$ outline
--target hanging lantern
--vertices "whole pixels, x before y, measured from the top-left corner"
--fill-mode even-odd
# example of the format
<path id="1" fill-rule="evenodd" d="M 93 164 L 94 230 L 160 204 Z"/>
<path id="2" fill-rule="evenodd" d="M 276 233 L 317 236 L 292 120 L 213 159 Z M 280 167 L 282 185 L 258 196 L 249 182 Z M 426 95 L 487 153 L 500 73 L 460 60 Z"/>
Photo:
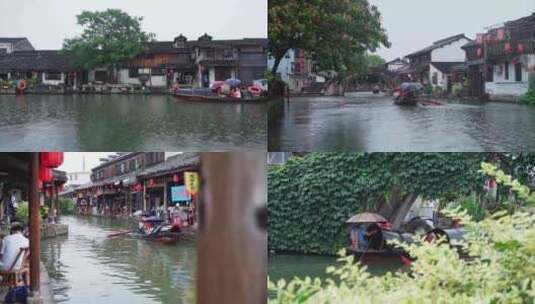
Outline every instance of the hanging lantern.
<path id="1" fill-rule="evenodd" d="M 173 182 L 178 183 L 180 179 L 179 180 L 179 176 L 180 175 L 177 174 L 173 175 Z"/>
<path id="2" fill-rule="evenodd" d="M 154 186 L 155 184 L 155 183 L 154 179 L 150 179 L 149 182 L 149 186 Z"/>
<path id="3" fill-rule="evenodd" d="M 506 43 L 504 47 L 505 48 L 505 52 L 510 53 L 512 50 L 511 44 L 510 43 Z"/>
<path id="4" fill-rule="evenodd" d="M 41 190 L 43 189 L 43 183 L 39 178 L 38 183 L 38 189 Z"/>
<path id="5" fill-rule="evenodd" d="M 40 164 L 45 167 L 50 168 L 56 168 L 60 166 L 63 162 L 64 160 L 64 156 L 63 152 L 41 152 L 40 155 Z"/>
<path id="6" fill-rule="evenodd" d="M 477 57 L 481 57 L 483 52 L 481 48 L 478 48 L 477 51 Z"/>
<path id="7" fill-rule="evenodd" d="M 517 47 L 517 52 L 519 53 L 523 53 L 524 51 L 524 45 L 522 44 L 518 44 Z"/>
<path id="8" fill-rule="evenodd" d="M 39 169 L 39 179 L 44 183 L 52 182 L 53 178 L 53 173 L 52 169 L 46 167 L 40 166 Z"/>

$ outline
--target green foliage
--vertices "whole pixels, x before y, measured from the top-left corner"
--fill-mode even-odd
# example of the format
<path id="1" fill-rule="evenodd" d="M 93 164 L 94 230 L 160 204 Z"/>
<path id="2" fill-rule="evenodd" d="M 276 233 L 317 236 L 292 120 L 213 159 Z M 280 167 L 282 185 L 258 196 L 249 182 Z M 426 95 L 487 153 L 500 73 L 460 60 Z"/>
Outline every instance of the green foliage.
<path id="1" fill-rule="evenodd" d="M 368 54 L 366 57 L 367 66 L 370 68 L 373 68 L 382 66 L 386 64 L 386 60 L 376 54 Z"/>
<path id="2" fill-rule="evenodd" d="M 484 207 L 482 202 L 478 200 L 472 194 L 471 196 L 467 196 L 460 199 L 449 206 L 452 207 L 456 207 L 470 215 L 474 220 L 479 221 L 483 219 L 486 215 L 486 211 Z"/>
<path id="3" fill-rule="evenodd" d="M 521 103 L 525 105 L 535 106 L 535 90 L 531 91 L 529 91 L 520 98 L 520 103 Z"/>
<path id="4" fill-rule="evenodd" d="M 18 207 L 16 210 L 16 212 L 15 216 L 17 220 L 17 221 L 25 223 L 28 222 L 29 211 L 29 207 L 28 202 L 24 201 L 20 201 L 22 202 L 19 202 Z"/>
<path id="5" fill-rule="evenodd" d="M 457 249 L 441 242 L 429 243 L 420 241 L 410 245 L 400 244 L 415 260 L 412 264 L 409 272 L 388 273 L 384 276 L 374 277 L 367 272 L 366 267 L 355 261 L 354 256 L 347 256 L 341 251 L 343 265 L 339 267 L 329 267 L 326 272 L 335 276 L 338 280 L 328 279 L 324 282 L 319 279 L 294 279 L 288 283 L 283 280 L 276 283 L 269 281 L 268 288 L 276 296 L 269 303 L 420 303 L 532 303 L 535 296 L 535 214 L 531 212 L 518 212 L 511 214 L 501 211 L 479 222 L 475 222 L 464 212 L 456 210 L 447 213 L 460 219 L 467 231 L 461 244 L 467 258 L 461 257 Z M 500 183 L 507 183 L 522 197 L 527 200 L 533 196 L 524 187 L 494 168 L 486 166 L 482 170 L 490 175 L 495 175 Z"/>
<path id="6" fill-rule="evenodd" d="M 461 83 L 457 83 L 452 86 L 452 94 L 457 97 L 461 96 L 463 89 L 463 85 Z"/>
<path id="7" fill-rule="evenodd" d="M 65 40 L 63 46 L 63 50 L 71 54 L 75 65 L 80 68 L 87 69 L 92 69 L 98 67 L 110 67 L 121 61 L 133 58 L 139 54 L 144 50 L 144 44 L 154 38 L 154 34 L 145 32 L 141 30 L 141 22 L 143 18 L 139 17 L 133 17 L 122 11 L 117 9 L 109 9 L 105 11 L 97 12 L 84 11 L 77 16 L 78 24 L 85 28 L 81 36 Z"/>
<path id="8" fill-rule="evenodd" d="M 335 254 L 347 244 L 347 228 L 344 223 L 351 216 L 363 210 L 377 210 L 381 202 L 387 201 L 394 187 L 400 187 L 403 194 L 415 194 L 430 198 L 445 198 L 449 200 L 466 195 L 470 191 L 481 191 L 484 183 L 483 176 L 478 173 L 479 164 L 490 156 L 489 154 L 455 153 L 375 153 L 369 154 L 347 153 L 311 153 L 302 158 L 292 158 L 285 165 L 270 168 L 268 178 L 268 207 L 270 214 L 269 218 L 268 245 L 271 250 L 326 254 Z"/>
<path id="9" fill-rule="evenodd" d="M 60 214 L 65 215 L 70 215 L 74 214 L 75 208 L 75 204 L 73 200 L 66 198 L 61 198 L 63 199 L 59 199 L 59 206 Z"/>
<path id="10" fill-rule="evenodd" d="M 431 95 L 433 92 L 433 86 L 430 84 L 426 84 L 423 89 L 423 92 L 426 94 Z"/>
<path id="11" fill-rule="evenodd" d="M 270 0 L 268 12 L 270 45 L 268 49 L 270 54 L 276 61 L 272 73 L 276 71 L 277 65 L 289 49 L 296 48 L 301 49 L 311 56 L 320 71 L 334 71 L 341 80 L 357 72 L 361 71 L 364 63 L 363 58 L 367 51 L 373 51 L 382 45 L 390 47 L 386 33 L 381 23 L 381 16 L 377 8 L 369 4 L 367 0 L 319 0 L 311 1 L 289 0 Z"/>

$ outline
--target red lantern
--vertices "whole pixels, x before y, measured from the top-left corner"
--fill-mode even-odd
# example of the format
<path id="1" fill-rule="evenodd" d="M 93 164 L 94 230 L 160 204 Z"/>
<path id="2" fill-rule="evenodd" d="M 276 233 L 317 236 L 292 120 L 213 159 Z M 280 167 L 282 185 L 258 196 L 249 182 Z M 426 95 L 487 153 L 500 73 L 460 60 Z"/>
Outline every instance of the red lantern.
<path id="1" fill-rule="evenodd" d="M 517 47 L 517 51 L 518 53 L 522 53 L 524 52 L 524 48 L 523 44 L 518 44 Z"/>
<path id="2" fill-rule="evenodd" d="M 44 183 L 52 182 L 53 178 L 53 173 L 52 169 L 46 167 L 40 166 L 39 169 L 39 179 Z"/>
<path id="3" fill-rule="evenodd" d="M 173 176 L 173 182 L 178 183 L 179 181 L 179 176 L 180 175 L 176 174 L 174 175 Z"/>
<path id="4" fill-rule="evenodd" d="M 480 57 L 482 56 L 482 50 L 483 49 L 479 48 L 477 50 L 477 56 Z"/>
<path id="5" fill-rule="evenodd" d="M 64 160 L 64 156 L 63 152 L 41 152 L 40 155 L 40 164 L 45 167 L 50 168 L 56 168 L 60 166 L 63 162 Z"/>
<path id="6" fill-rule="evenodd" d="M 505 46 L 505 52 L 510 53 L 512 50 L 511 44 L 510 43 L 506 43 Z"/>
<path id="7" fill-rule="evenodd" d="M 149 182 L 149 186 L 154 186 L 155 182 L 154 179 L 150 179 Z"/>
<path id="8" fill-rule="evenodd" d="M 38 180 L 38 189 L 42 190 L 43 188 L 43 182 L 40 180 Z"/>

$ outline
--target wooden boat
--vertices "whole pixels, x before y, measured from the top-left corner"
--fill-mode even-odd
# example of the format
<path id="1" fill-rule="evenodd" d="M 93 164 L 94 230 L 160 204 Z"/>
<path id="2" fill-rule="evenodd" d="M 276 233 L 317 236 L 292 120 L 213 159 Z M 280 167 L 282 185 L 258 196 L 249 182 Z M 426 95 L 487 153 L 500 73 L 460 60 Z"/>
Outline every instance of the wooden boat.
<path id="1" fill-rule="evenodd" d="M 261 102 L 265 102 L 269 100 L 269 98 L 265 96 L 253 96 L 250 94 L 243 94 L 241 98 L 230 97 L 222 95 L 217 94 L 210 91 L 195 89 L 177 89 L 173 94 L 176 99 L 183 101 L 206 102 L 231 103 L 244 103 Z"/>

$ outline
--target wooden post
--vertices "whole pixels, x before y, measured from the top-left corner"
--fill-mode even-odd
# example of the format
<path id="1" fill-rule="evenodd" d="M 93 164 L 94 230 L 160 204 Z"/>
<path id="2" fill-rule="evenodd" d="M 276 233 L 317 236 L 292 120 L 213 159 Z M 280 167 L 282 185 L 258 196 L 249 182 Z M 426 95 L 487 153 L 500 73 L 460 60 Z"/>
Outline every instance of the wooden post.
<path id="1" fill-rule="evenodd" d="M 143 198 L 142 196 L 143 202 L 143 211 L 146 211 L 147 209 L 146 191 L 146 181 L 143 181 Z"/>
<path id="2" fill-rule="evenodd" d="M 39 183 L 39 153 L 35 152 L 30 153 L 29 188 L 29 227 L 30 233 L 29 237 L 30 245 L 30 295 L 34 301 L 40 299 L 40 224 L 41 220 L 40 215 L 40 207 L 38 183 Z"/>
<path id="3" fill-rule="evenodd" d="M 267 234 L 266 230 L 267 222 L 266 202 L 267 198 L 266 163 L 266 154 L 258 152 L 247 152 L 243 153 L 201 153 L 201 189 L 199 205 L 199 224 L 197 290 L 197 304 L 216 304 L 267 303 Z"/>
<path id="4" fill-rule="evenodd" d="M 163 187 L 163 206 L 164 210 L 163 215 L 164 213 L 164 219 L 167 223 L 168 219 L 168 210 L 167 193 L 167 182 L 168 181 L 164 180 Z"/>
<path id="5" fill-rule="evenodd" d="M 53 190 L 55 194 L 55 201 L 54 199 L 55 204 L 54 208 L 55 212 L 53 213 L 56 217 L 55 218 L 56 221 L 58 221 L 60 216 L 59 200 L 58 185 L 57 187 L 54 183 L 54 187 Z"/>

